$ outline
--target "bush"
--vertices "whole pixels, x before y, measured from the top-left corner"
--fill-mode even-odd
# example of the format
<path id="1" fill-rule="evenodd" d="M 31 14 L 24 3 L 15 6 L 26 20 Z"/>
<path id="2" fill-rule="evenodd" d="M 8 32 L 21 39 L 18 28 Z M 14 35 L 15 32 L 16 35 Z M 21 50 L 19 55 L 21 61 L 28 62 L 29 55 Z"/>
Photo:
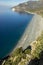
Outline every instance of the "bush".
<path id="1" fill-rule="evenodd" d="M 25 52 L 25 54 L 31 54 L 31 49 L 26 49 Z"/>
<path id="2" fill-rule="evenodd" d="M 15 57 L 13 56 L 18 56 L 22 51 L 22 47 L 19 47 L 21 48 L 17 48 L 13 53 L 12 56 Z"/>

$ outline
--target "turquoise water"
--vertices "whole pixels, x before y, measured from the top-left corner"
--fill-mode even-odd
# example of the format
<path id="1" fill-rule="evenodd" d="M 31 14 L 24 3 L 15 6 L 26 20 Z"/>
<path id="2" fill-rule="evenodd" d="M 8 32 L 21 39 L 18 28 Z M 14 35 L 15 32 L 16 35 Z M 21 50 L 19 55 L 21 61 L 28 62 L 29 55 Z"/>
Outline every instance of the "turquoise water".
<path id="1" fill-rule="evenodd" d="M 30 22 L 33 16 L 32 14 L 23 13 L 13 12 L 11 9 L 7 8 L 2 8 L 4 7 L 0 8 L 0 59 L 1 59 L 8 55 L 14 48 L 17 44 L 17 43 L 20 39 L 24 32 L 27 26 Z"/>

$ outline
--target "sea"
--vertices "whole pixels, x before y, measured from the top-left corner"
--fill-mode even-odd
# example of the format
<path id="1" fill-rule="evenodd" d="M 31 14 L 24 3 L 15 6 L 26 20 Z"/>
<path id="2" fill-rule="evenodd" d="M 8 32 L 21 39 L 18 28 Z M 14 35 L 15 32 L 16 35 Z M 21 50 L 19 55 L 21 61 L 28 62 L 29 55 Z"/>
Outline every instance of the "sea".
<path id="1" fill-rule="evenodd" d="M 29 22 L 30 23 L 33 16 L 33 14 L 30 14 L 22 12 L 16 12 L 11 10 L 11 8 L 7 7 L 0 7 L 0 59 L 4 58 L 5 57 L 10 54 L 18 43 L 18 42 L 24 33 L 24 32 L 26 28 L 28 24 L 29 26 Z"/>

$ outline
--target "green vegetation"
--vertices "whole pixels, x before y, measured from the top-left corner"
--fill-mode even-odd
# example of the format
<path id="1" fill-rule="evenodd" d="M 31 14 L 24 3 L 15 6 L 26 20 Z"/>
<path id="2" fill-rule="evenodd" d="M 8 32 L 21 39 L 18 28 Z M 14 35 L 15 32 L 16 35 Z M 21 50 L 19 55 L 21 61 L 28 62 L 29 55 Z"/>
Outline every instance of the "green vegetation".
<path id="1" fill-rule="evenodd" d="M 22 53 L 22 47 L 18 48 L 12 53 L 13 58 L 14 57 Z"/>
<path id="2" fill-rule="evenodd" d="M 26 49 L 24 53 L 27 54 L 31 54 L 31 49 Z"/>
<path id="3" fill-rule="evenodd" d="M 43 50 L 43 34 L 42 32 L 41 36 L 38 37 L 36 41 L 37 41 L 35 44 L 35 48 L 36 49 L 32 50 L 32 54 L 34 58 L 36 58 L 34 57 L 40 58 L 40 54 Z"/>
<path id="4" fill-rule="evenodd" d="M 31 47 L 33 49 L 26 48 L 28 49 L 23 50 L 22 47 L 18 48 L 13 52 L 9 58 L 3 61 L 2 65 L 26 65 L 27 62 L 30 62 L 31 59 L 36 59 L 34 58 L 40 59 L 40 54 L 43 50 L 43 31 L 42 33 L 35 41 L 30 44 L 32 44 Z"/>

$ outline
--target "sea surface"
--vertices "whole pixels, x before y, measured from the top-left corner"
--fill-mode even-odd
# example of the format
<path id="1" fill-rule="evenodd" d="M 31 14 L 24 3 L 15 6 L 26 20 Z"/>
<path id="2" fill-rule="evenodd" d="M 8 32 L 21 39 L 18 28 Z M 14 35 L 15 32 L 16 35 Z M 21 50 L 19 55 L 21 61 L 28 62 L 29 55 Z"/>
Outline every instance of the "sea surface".
<path id="1" fill-rule="evenodd" d="M 0 7 L 0 59 L 1 59 L 8 55 L 15 47 L 23 34 L 27 26 L 30 22 L 33 16 L 33 14 L 21 13 L 15 12 L 10 9 L 11 8 L 4 7 Z"/>

